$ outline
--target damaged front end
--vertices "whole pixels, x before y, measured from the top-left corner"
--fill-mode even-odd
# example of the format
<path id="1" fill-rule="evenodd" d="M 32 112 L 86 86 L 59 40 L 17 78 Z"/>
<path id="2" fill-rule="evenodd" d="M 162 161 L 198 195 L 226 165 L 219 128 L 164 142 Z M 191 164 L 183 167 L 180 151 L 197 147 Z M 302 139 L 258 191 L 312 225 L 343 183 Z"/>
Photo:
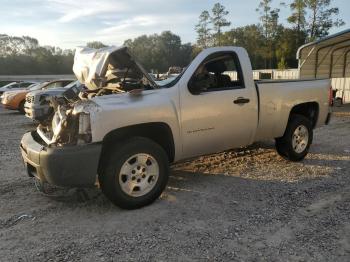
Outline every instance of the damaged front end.
<path id="1" fill-rule="evenodd" d="M 51 146 L 52 145 L 60 146 L 67 145 L 76 145 L 89 143 L 92 141 L 90 113 L 86 108 L 90 110 L 97 110 L 98 106 L 91 101 L 78 101 L 72 104 L 68 103 L 62 99 L 58 99 L 54 97 L 50 99 L 50 105 L 54 108 L 54 112 L 51 123 L 46 121 L 47 125 L 41 124 L 37 127 L 37 133 L 47 145 Z"/>
<path id="2" fill-rule="evenodd" d="M 102 142 L 94 140 L 94 133 L 97 129 L 97 120 L 104 106 L 98 102 L 97 96 L 117 94 L 127 92 L 138 96 L 146 89 L 153 89 L 158 87 L 146 72 L 132 57 L 125 48 L 110 47 L 97 50 L 88 48 L 77 48 L 75 56 L 73 70 L 78 80 L 85 87 L 81 89 L 74 87 L 68 89 L 61 95 L 57 97 L 53 96 L 48 99 L 54 112 L 41 121 L 36 131 L 25 133 L 21 141 L 21 153 L 29 176 L 38 178 L 42 182 L 58 186 L 80 187 L 91 186 L 95 184 L 102 147 Z"/>
<path id="3" fill-rule="evenodd" d="M 94 97 L 128 92 L 134 94 L 140 94 L 143 90 L 154 89 L 158 87 L 157 85 L 141 65 L 131 56 L 126 47 L 107 47 L 98 50 L 84 47 L 76 49 L 74 61 L 73 70 L 78 80 L 85 87 L 79 90 L 73 87 L 64 92 L 62 96 L 58 97 L 50 97 L 50 105 L 53 109 L 54 113 L 48 118 L 41 122 L 37 129 L 38 134 L 48 146 L 78 145 L 92 142 L 91 119 L 91 115 L 98 111 L 99 107 L 93 100 Z"/>

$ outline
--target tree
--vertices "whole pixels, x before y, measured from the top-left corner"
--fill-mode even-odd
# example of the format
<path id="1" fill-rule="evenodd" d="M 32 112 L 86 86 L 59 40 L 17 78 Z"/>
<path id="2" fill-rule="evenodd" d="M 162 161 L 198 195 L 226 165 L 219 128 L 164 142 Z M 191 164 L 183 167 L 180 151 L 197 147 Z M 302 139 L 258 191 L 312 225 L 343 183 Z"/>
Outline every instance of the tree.
<path id="1" fill-rule="evenodd" d="M 274 56 L 276 45 L 275 39 L 277 35 L 278 29 L 281 27 L 278 22 L 279 18 L 279 14 L 280 10 L 271 8 L 271 4 L 272 0 L 263 0 L 259 3 L 259 7 L 255 10 L 261 14 L 260 18 L 262 25 L 264 36 L 264 44 L 263 46 L 265 50 L 264 55 L 265 64 L 265 68 L 272 67 L 274 62 Z"/>
<path id="2" fill-rule="evenodd" d="M 93 42 L 89 42 L 85 45 L 90 48 L 98 49 L 108 46 L 99 41 L 91 41 Z"/>
<path id="3" fill-rule="evenodd" d="M 226 46 L 230 46 L 235 45 L 240 46 L 245 48 L 249 54 L 254 69 L 259 68 L 264 68 L 264 55 L 265 49 L 263 49 L 264 43 L 265 45 L 264 39 L 263 30 L 261 26 L 257 25 L 248 25 L 243 27 L 238 27 L 224 33 L 222 37 L 222 44 Z"/>
<path id="4" fill-rule="evenodd" d="M 211 27 L 210 29 L 211 18 L 209 12 L 205 10 L 206 11 L 203 11 L 199 17 L 199 22 L 195 27 L 195 29 L 197 33 L 197 45 L 202 48 L 208 48 L 206 47 L 210 46 L 211 34 Z"/>
<path id="5" fill-rule="evenodd" d="M 334 15 L 339 15 L 339 8 L 330 8 L 331 0 L 305 0 L 307 6 L 311 14 L 307 23 L 308 28 L 307 29 L 308 35 L 310 41 L 320 38 L 329 34 L 329 30 L 333 27 L 337 27 L 341 26 L 345 24 L 343 20 L 338 18 L 334 18 Z"/>
<path id="6" fill-rule="evenodd" d="M 222 28 L 230 26 L 232 24 L 225 18 L 229 13 L 229 12 L 225 10 L 225 7 L 219 3 L 216 3 L 212 9 L 212 15 L 211 19 L 213 26 L 214 33 L 215 39 L 215 45 L 221 45 Z"/>
<path id="7" fill-rule="evenodd" d="M 148 70 L 154 70 L 160 72 L 166 72 L 170 66 L 178 66 L 182 67 L 187 66 L 191 59 L 192 49 L 191 43 L 182 44 L 181 39 L 178 35 L 176 35 L 169 31 L 165 31 L 160 34 L 161 35 L 155 34 L 149 36 L 145 35 L 138 37 L 133 40 L 129 39 L 124 42 L 124 45 L 128 47 L 130 51 L 144 67 Z"/>
<path id="8" fill-rule="evenodd" d="M 40 46 L 37 39 L 28 36 L 16 37 L 18 36 L 0 35 L 0 74 L 19 74 L 23 75 L 28 74 L 71 74 L 72 72 L 73 58 L 74 54 L 72 50 L 62 50 L 61 48 L 49 46 Z"/>
<path id="9" fill-rule="evenodd" d="M 270 15 L 271 7 L 270 5 L 272 0 L 264 0 L 259 3 L 259 7 L 255 10 L 260 13 L 260 20 L 261 20 L 264 33 L 266 40 L 268 37 L 268 26 L 270 19 Z"/>
<path id="10" fill-rule="evenodd" d="M 277 47 L 275 53 L 277 62 L 279 63 L 277 65 L 278 69 L 285 69 L 289 67 L 293 67 L 294 68 L 298 66 L 298 64 L 296 58 L 296 53 L 299 47 L 299 46 L 295 40 L 296 30 L 297 29 L 291 28 L 285 28 L 281 27 L 279 31 L 278 35 L 275 41 L 276 41 L 276 45 Z M 301 41 L 305 41 L 305 36 L 301 40 Z"/>
<path id="11" fill-rule="evenodd" d="M 290 8 L 292 12 L 292 13 L 287 19 L 287 21 L 293 25 L 296 32 L 296 41 L 297 45 L 301 46 L 304 43 L 303 39 L 305 39 L 305 34 L 306 20 L 305 15 L 306 17 L 306 8 L 307 6 L 305 0 L 295 0 L 290 4 Z"/>

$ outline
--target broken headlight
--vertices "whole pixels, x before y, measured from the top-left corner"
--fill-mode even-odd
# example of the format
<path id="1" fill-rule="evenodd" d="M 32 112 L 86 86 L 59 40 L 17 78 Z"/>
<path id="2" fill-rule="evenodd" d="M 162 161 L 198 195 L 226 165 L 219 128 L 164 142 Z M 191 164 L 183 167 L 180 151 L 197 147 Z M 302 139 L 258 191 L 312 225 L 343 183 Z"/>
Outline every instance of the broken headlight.
<path id="1" fill-rule="evenodd" d="M 92 138 L 91 137 L 91 131 L 90 114 L 88 113 L 82 112 L 78 114 L 78 123 L 79 121 L 78 128 L 77 143 L 80 144 L 88 143 L 91 142 Z"/>

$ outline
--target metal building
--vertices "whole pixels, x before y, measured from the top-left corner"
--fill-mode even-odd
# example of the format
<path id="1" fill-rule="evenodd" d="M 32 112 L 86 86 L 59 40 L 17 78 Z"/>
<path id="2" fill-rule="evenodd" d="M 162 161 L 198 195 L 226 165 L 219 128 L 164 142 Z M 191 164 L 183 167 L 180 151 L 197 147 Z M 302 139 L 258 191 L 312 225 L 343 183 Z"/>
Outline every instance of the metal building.
<path id="1" fill-rule="evenodd" d="M 300 79 L 327 78 L 331 78 L 333 89 L 338 89 L 336 96 L 341 97 L 344 103 L 350 103 L 350 29 L 348 29 L 333 35 L 331 35 L 317 41 L 306 44 L 300 47 L 297 53 L 297 58 L 299 62 Z"/>

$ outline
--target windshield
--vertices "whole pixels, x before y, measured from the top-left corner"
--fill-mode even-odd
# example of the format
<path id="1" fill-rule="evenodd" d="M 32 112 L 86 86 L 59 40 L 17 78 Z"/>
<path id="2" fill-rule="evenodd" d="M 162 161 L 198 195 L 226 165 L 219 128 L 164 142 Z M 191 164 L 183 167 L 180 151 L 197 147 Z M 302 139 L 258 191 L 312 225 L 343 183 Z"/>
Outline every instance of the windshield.
<path id="1" fill-rule="evenodd" d="M 168 78 L 163 80 L 157 81 L 156 82 L 159 87 L 164 88 L 172 87 L 174 85 L 180 80 L 183 74 L 184 74 L 188 67 L 187 67 L 183 69 L 183 70 L 179 75 L 171 76 Z"/>
<path id="2" fill-rule="evenodd" d="M 36 87 L 34 86 L 38 85 L 38 83 L 34 83 L 30 85 L 26 88 L 31 89 L 32 87 Z"/>
<path id="3" fill-rule="evenodd" d="M 48 82 L 45 82 L 37 84 L 36 85 L 28 89 L 31 91 L 39 90 L 40 89 L 45 86 Z"/>
<path id="4" fill-rule="evenodd" d="M 166 79 L 162 80 L 157 80 L 155 81 L 158 86 L 161 87 L 166 85 L 170 83 L 177 78 L 177 76 L 173 76 Z"/>
<path id="5" fill-rule="evenodd" d="M 1 87 L 2 88 L 6 88 L 16 84 L 16 82 L 12 82 L 6 85 Z"/>
<path id="6" fill-rule="evenodd" d="M 63 87 L 67 89 L 68 89 L 74 86 L 75 86 L 79 87 L 81 84 L 78 80 L 76 81 L 74 81 Z"/>

